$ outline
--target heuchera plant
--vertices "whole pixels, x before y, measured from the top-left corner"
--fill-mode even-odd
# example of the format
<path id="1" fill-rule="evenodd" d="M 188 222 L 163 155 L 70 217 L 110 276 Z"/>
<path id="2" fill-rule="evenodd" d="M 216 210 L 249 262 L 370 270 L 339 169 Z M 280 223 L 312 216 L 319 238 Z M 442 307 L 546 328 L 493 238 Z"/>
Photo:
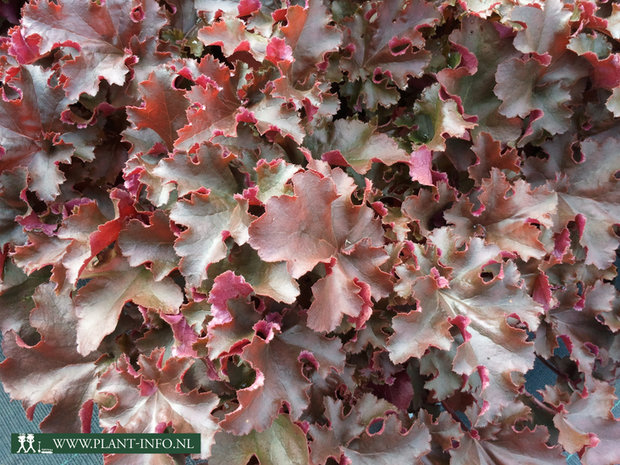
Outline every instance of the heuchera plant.
<path id="1" fill-rule="evenodd" d="M 88 432 L 95 403 L 104 432 L 194 432 L 202 434 L 202 458 L 212 465 L 352 464 L 548 465 L 565 463 L 564 453 L 578 453 L 584 465 L 620 464 L 620 426 L 611 413 L 620 357 L 620 304 L 613 284 L 620 215 L 620 6 L 612 2 L 485 0 L 288 1 L 268 0 L 30 0 L 0 42 L 0 265 L 0 310 L 5 360 L 0 366 L 3 388 L 32 415 L 38 402 L 54 406 L 40 426 L 44 432 Z M 524 383 L 536 360 L 557 373 L 557 383 L 529 393 Z M 107 464 L 184 464 L 184 457 L 109 455 Z"/>

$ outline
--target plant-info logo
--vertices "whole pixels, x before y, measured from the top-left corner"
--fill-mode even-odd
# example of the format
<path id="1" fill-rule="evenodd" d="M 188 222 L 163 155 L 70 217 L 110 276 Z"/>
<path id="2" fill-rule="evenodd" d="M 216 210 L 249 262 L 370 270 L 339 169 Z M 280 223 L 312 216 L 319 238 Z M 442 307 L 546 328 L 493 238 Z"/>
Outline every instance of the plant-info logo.
<path id="1" fill-rule="evenodd" d="M 199 454 L 201 449 L 201 438 L 199 433 L 120 433 L 116 434 L 105 433 L 11 433 L 11 453 L 16 454 L 137 454 Z"/>
<path id="2" fill-rule="evenodd" d="M 41 448 L 41 441 L 36 439 L 34 433 L 13 433 L 11 436 L 11 452 L 17 454 L 52 454 L 53 450 L 45 447 Z"/>

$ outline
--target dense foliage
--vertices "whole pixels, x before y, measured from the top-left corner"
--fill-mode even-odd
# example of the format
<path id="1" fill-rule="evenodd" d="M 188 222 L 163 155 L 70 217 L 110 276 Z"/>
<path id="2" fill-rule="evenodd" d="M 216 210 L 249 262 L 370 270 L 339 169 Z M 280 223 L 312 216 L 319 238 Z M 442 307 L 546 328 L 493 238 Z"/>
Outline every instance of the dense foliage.
<path id="1" fill-rule="evenodd" d="M 47 432 L 88 432 L 95 402 L 105 432 L 201 432 L 202 455 L 212 465 L 353 464 L 547 465 L 565 463 L 563 452 L 578 453 L 585 465 L 620 464 L 620 426 L 611 413 L 620 356 L 620 304 L 613 284 L 620 215 L 620 6 L 613 2 L 488 0 L 291 1 L 263 0 L 30 0 L 17 18 L 16 2 L 4 2 L 5 22 L 17 22 L 0 41 L 0 322 L 6 359 L 0 366 L 2 386 L 31 415 L 38 402 L 55 405 L 40 427 Z M 523 384 L 536 359 L 557 372 L 557 383 L 529 393 Z M 183 456 L 106 456 L 106 464 L 183 464 Z"/>

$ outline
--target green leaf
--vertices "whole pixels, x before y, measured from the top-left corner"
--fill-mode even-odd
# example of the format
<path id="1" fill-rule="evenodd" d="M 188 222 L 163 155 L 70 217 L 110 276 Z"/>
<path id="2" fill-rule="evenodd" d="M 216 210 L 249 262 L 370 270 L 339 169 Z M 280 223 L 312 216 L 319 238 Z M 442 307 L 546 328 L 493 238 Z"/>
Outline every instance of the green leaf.
<path id="1" fill-rule="evenodd" d="M 281 415 L 275 419 L 270 428 L 260 433 L 253 431 L 247 435 L 239 436 L 224 432 L 219 432 L 215 437 L 215 441 L 209 461 L 209 465 L 246 465 L 252 456 L 256 456 L 261 465 L 306 465 L 310 463 L 306 438 L 301 428 L 292 422 L 288 415 Z"/>

